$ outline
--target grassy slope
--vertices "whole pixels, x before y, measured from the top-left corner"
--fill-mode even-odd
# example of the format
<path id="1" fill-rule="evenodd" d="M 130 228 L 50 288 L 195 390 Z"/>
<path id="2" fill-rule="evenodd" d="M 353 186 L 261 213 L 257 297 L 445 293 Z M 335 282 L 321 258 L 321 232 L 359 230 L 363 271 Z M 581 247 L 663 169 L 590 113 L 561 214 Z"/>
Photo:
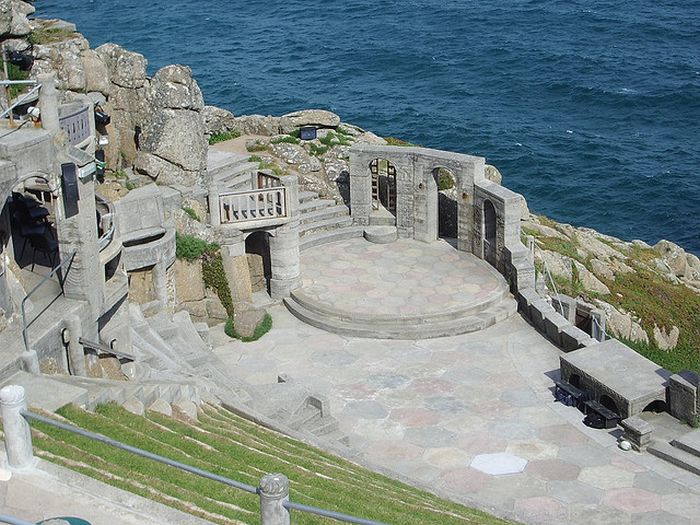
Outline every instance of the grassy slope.
<path id="1" fill-rule="evenodd" d="M 625 253 L 629 258 L 624 262 L 635 269 L 635 273 L 621 274 L 610 280 L 597 275 L 611 290 L 611 295 L 602 295 L 586 291 L 579 282 L 555 278 L 559 291 L 572 296 L 581 296 L 585 299 L 597 298 L 609 303 L 619 309 L 634 313 L 641 321 L 641 325 L 649 337 L 650 343 L 623 341 L 628 345 L 651 360 L 671 371 L 690 370 L 700 371 L 700 296 L 682 284 L 674 284 L 667 281 L 657 272 L 650 269 L 652 261 L 660 255 L 653 250 L 632 245 Z M 580 255 L 576 237 L 560 238 L 543 236 L 534 231 L 523 228 L 523 233 L 535 236 L 540 249 L 553 251 L 579 261 L 592 272 L 590 260 Z M 669 351 L 661 350 L 653 342 L 653 329 L 655 325 L 668 330 L 673 326 L 678 326 L 680 334 L 677 347 Z M 554 222 L 541 217 L 541 223 L 559 230 Z M 599 238 L 603 242 L 607 243 L 604 238 Z"/>
<path id="2" fill-rule="evenodd" d="M 484 513 L 450 502 L 388 478 L 256 425 L 217 407 L 205 406 L 198 424 L 193 425 L 152 413 L 144 417 L 134 416 L 114 404 L 100 406 L 95 415 L 67 405 L 58 412 L 73 424 L 197 467 L 256 486 L 264 473 L 282 472 L 291 479 L 291 500 L 393 524 L 494 524 L 507 523 Z M 240 523 L 259 524 L 258 497 L 240 491 L 45 425 L 35 425 L 34 442 L 38 455 L 118 487 L 221 524 Z M 338 523 L 308 514 L 295 512 L 293 518 L 294 524 Z"/>

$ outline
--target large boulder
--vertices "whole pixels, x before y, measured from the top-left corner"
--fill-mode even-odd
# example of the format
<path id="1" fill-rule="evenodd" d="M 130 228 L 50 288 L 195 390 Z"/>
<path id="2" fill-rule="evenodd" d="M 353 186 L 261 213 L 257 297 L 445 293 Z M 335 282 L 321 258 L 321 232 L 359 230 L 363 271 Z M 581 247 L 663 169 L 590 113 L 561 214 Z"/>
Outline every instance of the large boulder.
<path id="1" fill-rule="evenodd" d="M 614 336 L 619 337 L 635 342 L 641 342 L 648 343 L 650 339 L 639 323 L 631 314 L 615 307 L 608 303 L 600 300 L 595 300 L 597 306 L 606 312 L 606 331 Z"/>
<path id="2" fill-rule="evenodd" d="M 192 72 L 190 68 L 182 65 L 168 65 L 156 72 L 149 85 L 148 96 L 150 102 L 154 108 L 181 109 L 200 111 L 204 106 L 202 93 L 197 83 L 192 77 Z"/>
<path id="3" fill-rule="evenodd" d="M 85 90 L 88 92 L 99 92 L 108 97 L 112 90 L 112 86 L 109 80 L 109 73 L 107 66 L 96 51 L 91 49 L 86 49 L 81 52 L 81 60 L 85 78 Z"/>
<path id="4" fill-rule="evenodd" d="M 156 182 L 161 185 L 181 186 L 190 187 L 196 185 L 199 179 L 199 173 L 185 170 L 178 166 L 151 153 L 141 151 L 137 151 L 134 160 L 134 169 L 142 175 L 146 175 Z"/>
<path id="5" fill-rule="evenodd" d="M 313 172 L 319 172 L 321 169 L 321 163 L 318 158 L 309 155 L 303 147 L 299 145 L 284 142 L 270 145 L 270 150 L 273 154 L 287 163 L 294 166 L 294 168 L 302 174 L 307 174 Z"/>
<path id="6" fill-rule="evenodd" d="M 692 278 L 692 268 L 689 267 L 687 254 L 681 247 L 667 240 L 661 240 L 654 246 L 654 250 L 660 254 L 662 262 L 666 264 L 675 277 L 685 278 Z"/>
<path id="7" fill-rule="evenodd" d="M 5 38 L 11 36 L 23 36 L 28 34 L 32 31 L 27 15 L 34 13 L 35 9 L 30 3 L 19 0 L 0 0 L 0 37 Z"/>
<path id="8" fill-rule="evenodd" d="M 202 115 L 193 111 L 164 109 L 154 113 L 149 121 L 144 125 L 139 140 L 139 146 L 142 151 L 151 153 L 187 171 L 199 172 L 206 169 L 208 144 L 204 138 L 206 131 Z"/>
<path id="9" fill-rule="evenodd" d="M 208 134 L 211 135 L 236 129 L 236 118 L 230 111 L 213 106 L 204 106 L 201 112 L 204 119 L 205 126 Z"/>
<path id="10" fill-rule="evenodd" d="M 274 136 L 280 134 L 280 118 L 272 116 L 252 115 L 246 115 L 235 118 L 235 127 L 240 130 L 242 134 L 248 135 L 269 136 Z"/>
<path id="11" fill-rule="evenodd" d="M 487 180 L 499 185 L 501 185 L 502 181 L 502 176 L 500 172 L 496 167 L 492 165 L 486 164 L 485 167 L 485 177 Z"/>
<path id="12" fill-rule="evenodd" d="M 131 89 L 143 87 L 146 81 L 146 75 L 147 61 L 143 55 L 126 50 L 120 46 L 112 43 L 108 43 L 98 47 L 95 50 L 106 65 L 109 73 L 110 81 L 115 85 Z"/>
<path id="13" fill-rule="evenodd" d="M 655 323 L 653 333 L 654 340 L 659 349 L 664 350 L 670 350 L 676 347 L 680 333 L 678 327 L 672 326 L 668 331 L 662 327 L 658 327 Z"/>
<path id="14" fill-rule="evenodd" d="M 33 77 L 43 73 L 55 73 L 59 89 L 82 92 L 86 90 L 87 83 L 82 56 L 83 52 L 89 50 L 89 43 L 82 35 L 77 34 L 72 37 L 62 41 L 44 45 L 34 45 L 33 52 L 35 61 L 31 71 Z"/>
<path id="15" fill-rule="evenodd" d="M 317 109 L 309 109 L 291 113 L 284 115 L 280 118 L 280 133 L 290 133 L 296 129 L 305 126 L 309 126 L 329 128 L 335 128 L 340 125 L 341 121 L 339 116 L 329 111 Z"/>

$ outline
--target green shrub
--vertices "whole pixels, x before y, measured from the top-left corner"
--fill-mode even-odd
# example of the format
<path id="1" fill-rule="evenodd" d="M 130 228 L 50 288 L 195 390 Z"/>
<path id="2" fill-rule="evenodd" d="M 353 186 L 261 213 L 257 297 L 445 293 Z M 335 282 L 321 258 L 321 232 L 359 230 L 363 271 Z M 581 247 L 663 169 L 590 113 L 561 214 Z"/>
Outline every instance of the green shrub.
<path id="1" fill-rule="evenodd" d="M 454 188 L 455 184 L 454 178 L 450 172 L 442 168 L 438 168 L 438 190 L 445 190 Z"/>
<path id="2" fill-rule="evenodd" d="M 198 259 L 208 252 L 215 252 L 219 247 L 217 244 L 208 242 L 195 236 L 176 232 L 176 258 L 192 261 Z"/>
<path id="3" fill-rule="evenodd" d="M 309 146 L 309 150 L 311 154 L 317 157 L 319 157 L 323 155 L 328 152 L 330 148 L 329 146 L 321 145 L 320 146 L 314 143 L 310 143 Z"/>
<path id="4" fill-rule="evenodd" d="M 234 314 L 234 307 L 229 285 L 223 265 L 223 258 L 217 247 L 217 251 L 209 250 L 204 252 L 202 258 L 202 265 L 203 279 L 206 286 L 215 291 L 228 315 L 231 318 Z"/>
<path id="5" fill-rule="evenodd" d="M 236 129 L 227 131 L 213 134 L 209 137 L 208 141 L 210 145 L 213 145 L 222 142 L 234 139 L 240 137 L 241 135 L 240 131 Z"/>
<path id="6" fill-rule="evenodd" d="M 293 144 L 299 144 L 300 140 L 300 139 L 295 137 L 291 135 L 283 135 L 285 136 L 280 136 L 273 139 L 269 142 L 272 144 L 288 143 Z"/>
<path id="7" fill-rule="evenodd" d="M 8 75 L 8 80 L 24 80 L 28 79 L 29 75 L 29 71 L 24 71 L 15 64 L 9 62 L 7 63 Z M 11 99 L 14 99 L 28 86 L 24 85 L 10 85 L 8 89 L 9 89 L 9 95 Z M 0 68 L 4 67 L 4 64 L 2 60 L 0 60 Z"/>
<path id="8" fill-rule="evenodd" d="M 196 221 L 201 222 L 201 219 L 193 208 L 186 206 L 182 208 L 185 213 L 191 218 Z"/>
<path id="9" fill-rule="evenodd" d="M 318 139 L 322 144 L 330 148 L 331 147 L 339 145 L 346 146 L 352 143 L 351 139 L 346 135 L 340 134 L 334 131 L 330 131 L 323 137 Z"/>
<path id="10" fill-rule="evenodd" d="M 241 340 L 243 342 L 250 342 L 258 340 L 272 328 L 272 316 L 267 312 L 264 317 L 255 329 L 253 335 L 244 337 L 242 336 L 235 330 L 234 321 L 232 317 L 227 320 L 224 329 L 225 332 L 229 337 Z"/>

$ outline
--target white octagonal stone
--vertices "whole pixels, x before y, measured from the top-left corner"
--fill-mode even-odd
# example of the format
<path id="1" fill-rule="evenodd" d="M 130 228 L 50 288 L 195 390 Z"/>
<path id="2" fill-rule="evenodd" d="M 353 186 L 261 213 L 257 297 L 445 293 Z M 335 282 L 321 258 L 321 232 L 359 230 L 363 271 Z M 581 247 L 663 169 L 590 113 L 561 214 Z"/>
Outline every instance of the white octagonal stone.
<path id="1" fill-rule="evenodd" d="M 470 466 L 475 469 L 491 475 L 499 475 L 514 474 L 522 472 L 525 468 L 527 464 L 527 460 L 511 454 L 505 453 L 495 453 L 491 454 L 482 454 L 474 457 Z"/>

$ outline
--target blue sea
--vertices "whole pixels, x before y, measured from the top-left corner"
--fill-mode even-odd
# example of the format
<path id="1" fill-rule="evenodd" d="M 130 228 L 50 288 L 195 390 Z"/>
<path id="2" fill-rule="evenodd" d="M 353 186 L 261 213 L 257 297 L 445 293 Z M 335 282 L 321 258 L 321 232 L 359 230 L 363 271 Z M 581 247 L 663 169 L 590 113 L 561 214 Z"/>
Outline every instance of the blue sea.
<path id="1" fill-rule="evenodd" d="M 110 40 L 147 56 L 151 73 L 170 62 L 190 65 L 208 104 L 224 107 L 238 114 L 282 114 L 301 108 L 327 108 L 347 121 L 385 136 L 394 136 L 429 147 L 481 155 L 501 170 L 505 185 L 525 196 L 532 212 L 627 239 L 640 239 L 653 243 L 665 237 L 700 255 L 700 0 L 513 1 L 401 0 L 287 1 L 190 0 L 36 0 L 37 16 L 63 18 L 74 22 L 94 47 Z"/>

